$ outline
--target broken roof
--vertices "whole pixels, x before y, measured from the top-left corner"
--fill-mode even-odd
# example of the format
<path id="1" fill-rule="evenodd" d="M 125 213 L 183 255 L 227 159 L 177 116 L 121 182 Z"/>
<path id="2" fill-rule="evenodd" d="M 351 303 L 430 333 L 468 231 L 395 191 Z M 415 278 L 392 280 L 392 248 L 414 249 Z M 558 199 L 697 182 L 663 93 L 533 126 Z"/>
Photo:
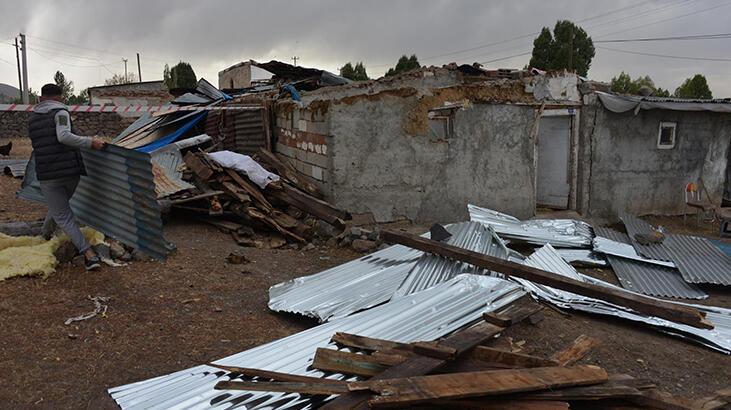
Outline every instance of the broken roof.
<path id="1" fill-rule="evenodd" d="M 650 97 L 608 94 L 600 91 L 596 91 L 600 101 L 607 110 L 617 113 L 622 113 L 632 110 L 636 113 L 641 110 L 661 109 L 679 111 L 704 111 L 726 113 L 731 113 L 731 99 L 689 99 L 658 97 Z"/>

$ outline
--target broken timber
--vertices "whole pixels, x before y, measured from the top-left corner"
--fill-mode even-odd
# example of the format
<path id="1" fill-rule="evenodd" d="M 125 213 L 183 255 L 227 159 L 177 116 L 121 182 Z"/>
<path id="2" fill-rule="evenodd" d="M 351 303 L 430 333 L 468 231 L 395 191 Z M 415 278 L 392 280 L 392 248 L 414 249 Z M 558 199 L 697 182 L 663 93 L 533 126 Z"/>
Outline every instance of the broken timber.
<path id="1" fill-rule="evenodd" d="M 472 251 L 455 246 L 431 240 L 407 233 L 387 230 L 381 232 L 381 239 L 386 242 L 404 245 L 415 249 L 434 254 L 511 276 L 519 277 L 533 282 L 585 296 L 599 299 L 632 309 L 638 312 L 699 328 L 712 329 L 713 325 L 705 319 L 705 314 L 699 310 L 609 288 L 575 280 L 550 272 Z"/>
<path id="2" fill-rule="evenodd" d="M 552 359 L 558 362 L 562 366 L 568 366 L 582 359 L 592 348 L 601 344 L 600 340 L 584 335 L 580 335 L 568 348 L 553 355 Z"/>
<path id="3" fill-rule="evenodd" d="M 495 395 L 531 391 L 535 391 L 572 386 L 583 386 L 607 382 L 608 376 L 604 370 L 596 366 L 585 365 L 572 367 L 546 367 L 527 369 L 494 370 L 490 371 L 433 375 L 383 380 L 374 380 L 348 383 L 348 389 L 352 391 L 368 390 L 382 394 L 367 402 L 373 407 L 380 406 L 400 406 L 423 403 L 438 399 L 454 399 Z"/>

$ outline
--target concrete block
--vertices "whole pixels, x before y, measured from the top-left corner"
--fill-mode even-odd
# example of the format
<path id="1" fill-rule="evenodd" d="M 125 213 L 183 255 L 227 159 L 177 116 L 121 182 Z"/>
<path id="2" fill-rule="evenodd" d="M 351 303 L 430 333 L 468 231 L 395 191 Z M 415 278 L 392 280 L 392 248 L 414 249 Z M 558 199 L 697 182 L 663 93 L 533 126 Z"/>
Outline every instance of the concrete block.
<path id="1" fill-rule="evenodd" d="M 296 159 L 294 159 L 290 162 L 295 166 L 295 169 L 300 173 L 308 175 L 305 171 L 304 166 L 305 163 Z"/>
<path id="2" fill-rule="evenodd" d="M 328 156 L 318 154 L 313 152 L 306 152 L 306 162 L 319 167 L 326 168 L 330 167 L 329 166 Z"/>
<path id="3" fill-rule="evenodd" d="M 308 121 L 304 119 L 299 119 L 297 124 L 297 129 L 300 131 L 307 131 L 307 125 Z"/>
<path id="4" fill-rule="evenodd" d="M 307 152 L 301 149 L 293 149 L 293 150 L 295 154 L 295 158 L 296 158 L 301 161 L 306 162 L 307 160 Z"/>
<path id="5" fill-rule="evenodd" d="M 323 179 L 324 173 L 324 169 L 320 167 L 316 166 L 312 166 L 312 171 L 311 176 L 315 179 L 322 181 Z"/>
<path id="6" fill-rule="evenodd" d="M 319 134 L 323 135 L 327 135 L 329 132 L 329 128 L 327 123 L 323 122 L 317 122 L 307 121 L 307 132 Z"/>
<path id="7" fill-rule="evenodd" d="M 293 148 L 283 144 L 277 142 L 276 147 L 276 151 L 279 153 L 288 157 L 295 157 L 294 150 Z"/>
<path id="8" fill-rule="evenodd" d="M 311 176 L 313 175 L 313 166 L 309 164 L 302 162 L 301 161 L 302 167 L 302 173 L 306 175 Z"/>

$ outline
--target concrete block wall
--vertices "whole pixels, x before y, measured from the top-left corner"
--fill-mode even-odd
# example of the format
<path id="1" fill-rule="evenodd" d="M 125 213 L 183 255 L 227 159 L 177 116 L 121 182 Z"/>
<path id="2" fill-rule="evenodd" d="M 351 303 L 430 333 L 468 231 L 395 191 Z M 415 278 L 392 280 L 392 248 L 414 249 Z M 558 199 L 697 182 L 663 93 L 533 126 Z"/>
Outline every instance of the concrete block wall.
<path id="1" fill-rule="evenodd" d="M 274 132 L 277 142 L 275 150 L 289 161 L 299 173 L 320 187 L 327 197 L 329 191 L 331 154 L 329 139 L 329 126 L 327 114 L 317 110 L 311 110 L 304 108 L 296 108 L 292 109 L 280 109 L 276 111 Z"/>

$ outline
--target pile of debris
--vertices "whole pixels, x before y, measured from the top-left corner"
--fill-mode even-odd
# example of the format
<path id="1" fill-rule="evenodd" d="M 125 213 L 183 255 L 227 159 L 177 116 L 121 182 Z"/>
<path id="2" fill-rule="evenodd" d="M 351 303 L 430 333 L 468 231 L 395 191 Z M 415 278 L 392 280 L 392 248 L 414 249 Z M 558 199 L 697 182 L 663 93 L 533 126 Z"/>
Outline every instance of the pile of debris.
<path id="1" fill-rule="evenodd" d="M 586 406 L 593 408 L 713 409 L 722 408 L 731 403 L 731 389 L 722 390 L 712 397 L 692 400 L 659 390 L 651 380 L 638 379 L 622 373 L 608 374 L 606 370 L 594 365 L 577 365 L 600 341 L 582 334 L 568 347 L 547 357 L 534 356 L 490 346 L 506 328 L 535 314 L 541 307 L 524 298 L 497 313 L 485 313 L 483 322 L 437 341 L 422 341 L 407 343 L 339 332 L 332 335 L 330 346 L 317 348 L 310 367 L 323 372 L 323 378 L 249 368 L 211 364 L 227 373 L 228 380 L 215 384 L 217 390 L 297 393 L 304 396 L 320 397 L 325 403 L 322 409 L 402 407 L 497 409 L 565 409 Z"/>
<path id="2" fill-rule="evenodd" d="M 322 196 L 317 187 L 299 178 L 291 166 L 269 151 L 262 149 L 255 160 L 249 156 L 228 151 L 220 151 L 212 153 L 188 151 L 183 158 L 186 169 L 183 173 L 183 179 L 189 181 L 195 188 L 171 195 L 168 200 L 171 207 L 196 213 L 209 223 L 230 234 L 239 245 L 274 248 L 290 243 L 304 244 L 312 239 L 318 231 L 316 228 L 319 220 L 329 224 L 335 232 L 345 231 L 345 220 L 350 218 L 349 214 L 318 198 Z M 264 232 L 272 232 L 262 237 Z"/>

